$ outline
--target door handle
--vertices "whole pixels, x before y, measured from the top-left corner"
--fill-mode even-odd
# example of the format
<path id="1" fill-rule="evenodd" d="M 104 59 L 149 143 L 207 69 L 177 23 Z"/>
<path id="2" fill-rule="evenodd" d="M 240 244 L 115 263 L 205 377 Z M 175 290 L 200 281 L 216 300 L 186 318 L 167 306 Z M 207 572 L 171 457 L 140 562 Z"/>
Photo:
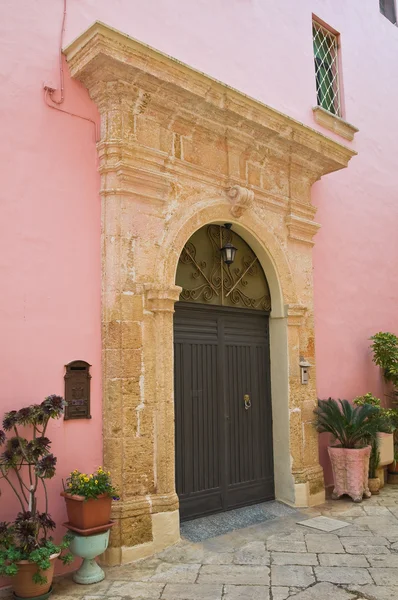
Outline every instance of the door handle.
<path id="1" fill-rule="evenodd" d="M 245 394 L 244 397 L 244 404 L 245 410 L 246 410 L 250 409 L 251 405 L 250 397 L 249 394 Z"/>

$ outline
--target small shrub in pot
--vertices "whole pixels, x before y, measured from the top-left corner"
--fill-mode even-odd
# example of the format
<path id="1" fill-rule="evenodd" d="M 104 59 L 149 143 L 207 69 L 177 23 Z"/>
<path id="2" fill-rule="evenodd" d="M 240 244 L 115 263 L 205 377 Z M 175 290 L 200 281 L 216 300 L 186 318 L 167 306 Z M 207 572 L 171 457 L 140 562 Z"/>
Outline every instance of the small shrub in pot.
<path id="1" fill-rule="evenodd" d="M 119 499 L 117 491 L 113 485 L 111 479 L 111 473 L 100 466 L 94 473 L 87 474 L 74 470 L 67 479 L 65 489 L 61 495 L 65 498 L 68 516 L 68 525 L 78 530 L 83 530 L 92 529 L 106 525 L 110 522 L 110 518 L 112 501 Z"/>
<path id="2" fill-rule="evenodd" d="M 56 458 L 50 451 L 51 442 L 46 434 L 50 420 L 59 418 L 63 413 L 65 402 L 59 395 L 47 396 L 41 404 L 35 404 L 6 413 L 3 420 L 3 430 L 0 430 L 0 479 L 6 482 L 14 494 L 20 509 L 12 523 L 0 522 L 0 575 L 16 577 L 13 586 L 15 597 L 33 598 L 44 595 L 50 590 L 54 569 L 55 558 L 60 558 L 65 564 L 74 559 L 70 552 L 65 552 L 68 547 L 71 536 L 65 536 L 60 544 L 55 544 L 50 534 L 56 526 L 49 513 L 47 489 L 47 481 L 55 476 Z M 24 435 L 20 434 L 23 427 Z"/>
<path id="3" fill-rule="evenodd" d="M 334 479 L 334 489 L 332 497 L 336 499 L 345 494 L 349 495 L 356 503 L 362 501 L 364 495 L 369 498 L 371 494 L 368 487 L 369 463 L 372 441 L 376 435 L 378 426 L 376 417 L 379 413 L 379 408 L 370 404 L 355 406 L 347 400 L 335 400 L 330 398 L 326 400 L 319 400 L 318 406 L 315 410 L 316 418 L 315 424 L 318 432 L 331 434 L 334 444 L 328 448 Z"/>

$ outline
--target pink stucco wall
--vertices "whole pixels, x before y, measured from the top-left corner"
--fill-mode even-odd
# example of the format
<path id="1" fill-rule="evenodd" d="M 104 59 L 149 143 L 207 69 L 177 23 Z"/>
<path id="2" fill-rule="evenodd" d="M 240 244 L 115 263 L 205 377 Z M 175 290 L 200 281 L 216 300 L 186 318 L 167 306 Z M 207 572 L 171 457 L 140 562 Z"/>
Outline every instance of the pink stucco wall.
<path id="1" fill-rule="evenodd" d="M 315 14 L 341 33 L 345 118 L 361 129 L 353 144 L 359 154 L 344 171 L 329 176 L 314 186 L 313 195 L 322 228 L 316 239 L 314 275 L 315 283 L 317 376 L 319 396 L 351 396 L 368 391 L 381 392 L 379 372 L 372 366 L 367 339 L 375 330 L 396 330 L 396 301 L 398 289 L 397 253 L 398 181 L 398 80 L 395 75 L 398 52 L 398 29 L 380 14 L 377 0 L 309 0 L 278 2 L 267 0 L 148 0 L 139 3 L 128 0 L 68 0 L 65 45 L 98 19 L 161 50 L 317 129 L 311 110 L 316 101 L 312 51 L 311 14 Z M 88 471 L 101 463 L 100 302 L 100 219 L 99 184 L 93 128 L 90 123 L 49 109 L 43 101 L 43 81 L 58 81 L 57 53 L 64 0 L 4 0 L 0 3 L 1 163 L 0 269 L 2 285 L 0 298 L 1 340 L 1 412 L 37 400 L 50 393 L 63 393 L 63 365 L 73 359 L 83 359 L 92 364 L 92 421 L 59 422 L 50 430 L 54 452 L 59 457 L 58 474 L 51 492 L 55 520 L 63 519 L 63 504 L 58 501 L 60 481 L 73 467 Z M 62 108 L 97 120 L 97 112 L 86 91 L 66 74 L 66 100 Z M 12 517 L 13 509 L 1 497 L 1 518 Z"/>

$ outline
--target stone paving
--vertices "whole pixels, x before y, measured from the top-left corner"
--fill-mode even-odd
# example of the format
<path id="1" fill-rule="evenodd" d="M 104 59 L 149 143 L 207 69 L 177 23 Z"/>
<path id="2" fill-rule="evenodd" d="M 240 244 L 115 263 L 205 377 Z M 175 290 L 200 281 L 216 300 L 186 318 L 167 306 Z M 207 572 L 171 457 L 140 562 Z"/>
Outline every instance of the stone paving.
<path id="1" fill-rule="evenodd" d="M 321 507 L 300 510 L 295 514 L 258 524 L 198 543 L 192 543 L 184 540 L 154 557 L 120 567 L 106 568 L 106 581 L 90 586 L 80 586 L 72 582 L 70 576 L 56 579 L 52 598 L 66 600 L 282 600 L 293 598 L 297 600 L 394 600 L 398 597 L 398 487 L 386 486 L 379 495 L 355 505 L 351 500 L 329 501 Z M 322 515 L 349 523 L 346 527 L 327 533 L 306 527 L 296 522 Z"/>

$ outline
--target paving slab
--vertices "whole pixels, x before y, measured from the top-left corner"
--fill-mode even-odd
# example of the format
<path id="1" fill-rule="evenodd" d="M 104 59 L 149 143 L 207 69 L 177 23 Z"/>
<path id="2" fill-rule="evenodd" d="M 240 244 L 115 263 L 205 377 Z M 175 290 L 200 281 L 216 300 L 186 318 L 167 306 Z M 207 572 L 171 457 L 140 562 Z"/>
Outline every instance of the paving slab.
<path id="1" fill-rule="evenodd" d="M 285 600 L 289 597 L 290 593 L 290 589 L 289 587 L 277 586 L 272 586 L 271 589 L 272 596 L 272 600 Z"/>
<path id="2" fill-rule="evenodd" d="M 223 590 L 223 586 L 220 584 L 188 584 L 168 583 L 164 588 L 161 598 L 164 600 L 221 600 Z"/>
<path id="3" fill-rule="evenodd" d="M 374 600 L 397 600 L 397 586 L 378 586 L 369 584 L 371 585 L 357 586 L 349 586 L 350 590 L 356 591 L 364 595 L 364 598 Z M 355 600 L 362 600 L 359 598 Z M 317 600 L 321 600 L 320 598 Z"/>
<path id="4" fill-rule="evenodd" d="M 106 595 L 110 598 L 127 596 L 133 599 L 158 600 L 164 588 L 164 584 L 144 582 L 116 582 L 112 583 Z"/>
<path id="5" fill-rule="evenodd" d="M 291 586 L 306 587 L 315 582 L 314 574 L 311 566 L 303 566 L 291 565 L 287 566 L 277 565 L 271 565 L 271 580 L 272 586 Z"/>
<path id="6" fill-rule="evenodd" d="M 398 570 L 390 568 L 384 568 L 376 567 L 378 568 L 371 567 L 369 571 L 376 585 L 385 586 L 398 586 Z M 398 596 L 398 587 L 396 591 Z"/>
<path id="7" fill-rule="evenodd" d="M 271 551 L 304 553 L 308 551 L 304 540 L 304 536 L 301 540 L 293 538 L 289 536 L 285 537 L 277 536 L 271 536 L 267 541 L 267 550 Z"/>
<path id="8" fill-rule="evenodd" d="M 298 524 L 302 526 L 311 528 L 326 532 L 334 531 L 345 527 L 349 527 L 351 525 L 348 523 L 340 520 L 334 519 L 324 516 L 319 516 L 317 517 L 298 522 Z"/>
<path id="9" fill-rule="evenodd" d="M 363 568 L 347 567 L 314 567 L 315 574 L 318 581 L 328 582 L 338 584 L 361 584 L 372 583 L 372 579 L 367 569 Z"/>
<path id="10" fill-rule="evenodd" d="M 351 555 L 346 553 L 344 554 L 319 554 L 319 562 L 320 566 L 331 567 L 335 566 L 338 567 L 342 566 L 353 567 L 368 567 L 369 564 L 365 556 L 359 555 Z"/>
<path id="11" fill-rule="evenodd" d="M 312 553 L 299 553 L 277 552 L 271 552 L 271 560 L 272 564 L 279 565 L 296 565 L 309 566 L 318 565 L 318 559 L 316 554 Z"/>
<path id="12" fill-rule="evenodd" d="M 375 534 L 372 531 L 366 528 L 361 528 L 351 524 L 349 527 L 336 531 L 336 535 L 340 537 L 340 538 L 345 537 L 371 537 Z"/>
<path id="13" fill-rule="evenodd" d="M 148 578 L 151 582 L 160 582 L 164 583 L 175 582 L 180 583 L 178 582 L 194 583 L 199 572 L 201 565 L 199 564 L 173 564 L 163 563 L 157 568 L 155 573 Z"/>
<path id="14" fill-rule="evenodd" d="M 224 591 L 223 600 L 269 600 L 269 586 L 257 586 L 235 585 L 224 585 Z M 275 600 L 275 597 L 272 598 Z"/>
<path id="15" fill-rule="evenodd" d="M 306 534 L 306 544 L 308 552 L 321 553 L 344 553 L 344 549 L 340 540 L 336 535 L 332 534 Z"/>
<path id="16" fill-rule="evenodd" d="M 390 517 L 391 513 L 387 507 L 378 505 L 374 506 L 364 505 L 364 511 L 367 515 L 372 516 L 385 516 Z"/>
<path id="17" fill-rule="evenodd" d="M 233 560 L 234 564 L 242 564 L 265 565 L 269 565 L 270 561 L 270 555 L 265 546 L 265 542 L 250 542 L 235 552 Z"/>
<path id="18" fill-rule="evenodd" d="M 199 572 L 198 583 L 217 583 L 251 585 L 269 585 L 269 568 L 265 566 L 243 565 L 204 565 Z"/>
<path id="19" fill-rule="evenodd" d="M 369 543 L 358 544 L 354 544 L 347 542 L 344 546 L 346 552 L 350 554 L 360 554 L 364 555 L 373 554 L 373 555 L 380 554 L 390 554 L 390 550 L 384 545 L 376 545 L 372 543 L 371 538 L 369 538 Z"/>
<path id="20" fill-rule="evenodd" d="M 296 600 L 350 600 L 356 597 L 356 594 L 348 592 L 336 586 L 329 583 L 317 583 L 317 584 L 296 595 L 290 596 Z"/>
<path id="21" fill-rule="evenodd" d="M 368 561 L 372 567 L 376 567 L 393 568 L 398 569 L 398 554 L 384 554 L 382 555 L 367 555 L 366 557 Z M 398 596 L 398 591 L 397 594 Z"/>

